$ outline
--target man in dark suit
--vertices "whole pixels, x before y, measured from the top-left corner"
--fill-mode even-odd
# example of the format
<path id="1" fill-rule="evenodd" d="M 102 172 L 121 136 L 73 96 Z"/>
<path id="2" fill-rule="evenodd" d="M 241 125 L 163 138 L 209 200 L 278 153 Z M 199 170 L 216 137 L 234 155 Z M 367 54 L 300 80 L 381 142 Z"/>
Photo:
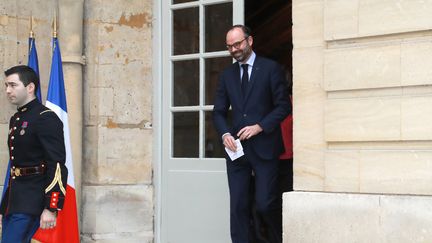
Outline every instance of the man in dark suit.
<path id="1" fill-rule="evenodd" d="M 29 242 L 38 228 L 45 229 L 53 229 L 56 225 L 57 211 L 62 209 L 66 192 L 65 188 L 67 184 L 67 169 L 65 165 L 66 156 L 63 132 L 63 124 L 54 112 L 41 104 L 36 97 L 35 93 L 39 85 L 39 78 L 31 68 L 26 66 L 15 66 L 5 72 L 6 77 L 5 86 L 6 94 L 10 102 L 17 107 L 17 112 L 10 118 L 8 141 L 9 153 L 11 166 L 10 177 L 5 194 L 2 199 L 0 206 L 0 220 L 2 227 L 2 243 L 8 243 Z"/>
<path id="2" fill-rule="evenodd" d="M 255 191 L 256 209 L 264 219 L 270 242 L 277 243 L 282 242 L 282 218 L 280 202 L 281 198 L 278 194 L 278 178 L 279 156 L 283 151 L 283 146 L 280 129 L 280 124 L 291 111 L 290 104 L 287 93 L 285 76 L 281 68 L 276 62 L 256 55 L 252 50 L 253 40 L 249 28 L 242 25 L 235 25 L 226 33 L 226 45 L 232 57 L 238 61 L 224 70 L 220 76 L 214 103 L 213 118 L 216 129 L 223 141 L 224 146 L 231 151 L 238 151 L 235 141 L 237 137 L 241 142 L 245 155 L 233 161 L 228 156 L 226 161 L 230 196 L 230 213 L 231 235 L 233 243 L 250 243 L 253 233 L 250 226 L 251 220 L 249 193 Z M 230 106 L 232 110 L 232 124 L 228 125 L 227 116 Z M 250 190 L 252 172 L 255 176 L 255 190 Z"/>

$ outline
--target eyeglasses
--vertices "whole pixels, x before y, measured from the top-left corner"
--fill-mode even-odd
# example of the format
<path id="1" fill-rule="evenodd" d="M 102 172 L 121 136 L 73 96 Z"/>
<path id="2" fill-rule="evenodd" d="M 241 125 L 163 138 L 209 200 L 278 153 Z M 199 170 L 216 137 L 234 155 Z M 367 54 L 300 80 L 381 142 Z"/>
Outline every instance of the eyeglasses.
<path id="1" fill-rule="evenodd" d="M 229 45 L 227 44 L 226 46 L 228 50 L 231 50 L 234 46 L 234 48 L 239 49 L 243 41 L 247 39 L 249 37 L 246 37 L 240 41 L 236 42 L 231 45 Z"/>

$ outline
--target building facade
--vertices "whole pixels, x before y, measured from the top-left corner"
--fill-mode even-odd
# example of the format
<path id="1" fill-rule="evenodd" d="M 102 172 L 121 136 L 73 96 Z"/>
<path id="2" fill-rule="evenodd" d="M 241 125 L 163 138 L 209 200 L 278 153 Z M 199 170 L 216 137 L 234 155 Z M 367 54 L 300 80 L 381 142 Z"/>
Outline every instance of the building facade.
<path id="1" fill-rule="evenodd" d="M 432 1 L 352 0 L 299 0 L 293 2 L 293 22 L 294 146 L 294 192 L 284 194 L 284 242 L 432 242 L 431 202 L 432 164 L 432 115 L 431 111 L 432 93 L 432 20 L 428 14 L 432 9 Z"/>

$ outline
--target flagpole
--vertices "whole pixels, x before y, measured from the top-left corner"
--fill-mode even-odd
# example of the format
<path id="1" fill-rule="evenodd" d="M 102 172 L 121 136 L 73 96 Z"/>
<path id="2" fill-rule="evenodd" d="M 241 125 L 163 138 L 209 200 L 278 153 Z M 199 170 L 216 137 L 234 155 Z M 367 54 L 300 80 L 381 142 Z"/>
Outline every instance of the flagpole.
<path id="1" fill-rule="evenodd" d="M 37 53 L 35 39 L 35 35 L 33 30 L 34 22 L 34 18 L 32 14 L 30 15 L 29 22 L 30 27 L 29 31 L 28 52 L 28 64 L 26 64 L 30 67 L 37 73 L 37 74 L 39 78 L 39 69 Z M 42 102 L 41 87 L 41 82 L 39 82 L 39 85 L 36 91 L 36 95 L 39 101 Z"/>
<path id="2" fill-rule="evenodd" d="M 30 27 L 29 38 L 34 38 L 33 26 L 33 22 L 34 20 L 32 15 L 31 14 L 30 21 Z"/>
<path id="3" fill-rule="evenodd" d="M 53 24 L 53 38 L 57 38 L 57 20 L 56 15 L 54 15 Z"/>
<path id="4" fill-rule="evenodd" d="M 33 24 L 33 17 L 31 14 L 30 19 L 30 26 L 29 37 L 30 41 L 29 42 L 29 53 L 30 53 L 33 47 L 33 41 L 30 40 L 34 39 Z"/>

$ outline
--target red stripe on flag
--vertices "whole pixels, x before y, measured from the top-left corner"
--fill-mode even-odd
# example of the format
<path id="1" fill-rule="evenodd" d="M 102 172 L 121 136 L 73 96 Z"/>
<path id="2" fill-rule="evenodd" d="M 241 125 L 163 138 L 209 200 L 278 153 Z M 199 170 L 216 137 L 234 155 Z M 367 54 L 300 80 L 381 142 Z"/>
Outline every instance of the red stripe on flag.
<path id="1" fill-rule="evenodd" d="M 78 220 L 77 214 L 76 199 L 75 189 L 67 185 L 66 192 L 66 196 L 64 206 L 62 210 L 58 214 L 56 226 L 54 229 L 50 229 L 46 230 L 39 229 L 33 237 L 33 239 L 37 240 L 43 243 L 80 243 L 79 235 Z"/>

